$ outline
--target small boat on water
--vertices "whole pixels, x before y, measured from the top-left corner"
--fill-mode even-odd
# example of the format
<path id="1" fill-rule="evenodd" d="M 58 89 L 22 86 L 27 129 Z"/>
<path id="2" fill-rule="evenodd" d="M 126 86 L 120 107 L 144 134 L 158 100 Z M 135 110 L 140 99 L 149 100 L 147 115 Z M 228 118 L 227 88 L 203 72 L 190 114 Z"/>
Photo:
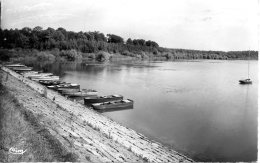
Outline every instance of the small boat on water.
<path id="1" fill-rule="evenodd" d="M 64 92 L 63 90 L 62 94 L 66 96 L 73 97 L 82 97 L 93 96 L 97 96 L 98 92 L 96 90 L 88 89 L 82 89 L 82 91 L 74 92 Z"/>
<path id="2" fill-rule="evenodd" d="M 238 81 L 240 82 L 238 83 L 243 84 L 252 84 L 252 81 L 249 79 L 243 79 Z"/>
<path id="3" fill-rule="evenodd" d="M 29 77 L 27 76 L 38 74 L 40 72 L 36 71 L 26 71 L 28 72 L 23 72 L 20 74 L 24 76 L 25 77 Z"/>
<path id="4" fill-rule="evenodd" d="M 14 67 L 25 67 L 25 65 L 19 63 L 17 64 L 16 64 L 4 65 L 9 68 Z"/>
<path id="5" fill-rule="evenodd" d="M 123 100 L 123 96 L 121 95 L 108 95 L 106 96 L 98 96 L 88 97 L 84 98 L 84 104 L 86 105 L 96 103 L 101 103 L 106 102 L 119 100 Z"/>
<path id="6" fill-rule="evenodd" d="M 78 88 L 79 90 L 80 86 L 79 84 L 78 84 L 64 83 L 66 84 L 53 85 L 47 86 L 47 88 L 55 90 L 59 90 L 57 89 L 62 90 L 65 89 L 63 90 L 69 89 Z"/>
<path id="7" fill-rule="evenodd" d="M 24 75 L 25 77 L 32 78 L 37 78 L 44 77 L 51 76 L 54 74 L 50 73 L 40 73 L 36 74 L 32 74 Z"/>
<path id="8" fill-rule="evenodd" d="M 248 69 L 247 73 L 247 77 L 248 78 L 239 80 L 239 83 L 242 84 L 252 84 L 252 81 L 249 77 L 249 68 L 250 68 L 249 64 L 250 66 L 249 59 L 248 57 L 248 64 L 247 71 Z M 250 55 L 250 50 L 249 52 L 249 57 Z"/>
<path id="9" fill-rule="evenodd" d="M 127 99 L 123 100 L 120 100 L 107 102 L 99 103 L 95 103 L 91 105 L 95 110 L 105 110 L 114 109 L 112 110 L 117 109 L 124 109 L 133 108 L 133 102 L 134 104 L 133 100 Z"/>
<path id="10" fill-rule="evenodd" d="M 34 68 L 30 67 L 12 67 L 14 68 L 10 68 L 14 71 L 20 72 L 23 71 L 30 71 Z"/>
<path id="11" fill-rule="evenodd" d="M 63 94 L 75 93 L 80 91 L 80 88 L 58 88 L 57 91 L 62 94 L 65 95 Z"/>
<path id="12" fill-rule="evenodd" d="M 39 77 L 31 78 L 31 80 L 38 81 L 42 80 L 49 81 L 56 81 L 60 80 L 59 76 L 41 76 L 43 77 Z"/>
<path id="13" fill-rule="evenodd" d="M 39 83 L 46 86 L 51 86 L 51 85 L 55 86 L 54 85 L 64 84 L 66 83 L 59 80 L 55 81 L 51 81 L 50 79 L 50 81 L 46 80 L 39 80 Z"/>

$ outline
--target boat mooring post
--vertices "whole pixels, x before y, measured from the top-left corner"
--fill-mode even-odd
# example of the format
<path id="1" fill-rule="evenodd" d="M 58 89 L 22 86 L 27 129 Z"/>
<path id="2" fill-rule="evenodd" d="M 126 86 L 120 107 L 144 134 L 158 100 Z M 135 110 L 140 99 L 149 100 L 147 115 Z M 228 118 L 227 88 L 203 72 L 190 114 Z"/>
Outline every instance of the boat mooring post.
<path id="1" fill-rule="evenodd" d="M 43 96 L 47 98 L 47 88 L 44 88 L 43 92 Z"/>

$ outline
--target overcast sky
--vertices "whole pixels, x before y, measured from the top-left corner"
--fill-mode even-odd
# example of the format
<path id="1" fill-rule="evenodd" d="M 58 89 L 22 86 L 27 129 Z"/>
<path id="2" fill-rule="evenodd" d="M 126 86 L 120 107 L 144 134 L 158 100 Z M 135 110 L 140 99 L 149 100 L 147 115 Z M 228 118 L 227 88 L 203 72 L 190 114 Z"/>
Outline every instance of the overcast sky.
<path id="1" fill-rule="evenodd" d="M 258 22 L 257 18 L 259 4 L 258 0 L 2 0 L 3 5 L 2 14 L 2 22 L 3 28 L 17 28 L 41 26 L 44 28 L 50 27 L 55 28 L 62 27 L 68 30 L 77 31 L 99 31 L 105 34 L 111 33 L 121 36 L 126 40 L 128 38 L 142 38 L 146 40 L 155 40 L 161 47 L 192 49 L 209 50 L 221 50 L 225 51 L 234 50 L 258 49 Z"/>

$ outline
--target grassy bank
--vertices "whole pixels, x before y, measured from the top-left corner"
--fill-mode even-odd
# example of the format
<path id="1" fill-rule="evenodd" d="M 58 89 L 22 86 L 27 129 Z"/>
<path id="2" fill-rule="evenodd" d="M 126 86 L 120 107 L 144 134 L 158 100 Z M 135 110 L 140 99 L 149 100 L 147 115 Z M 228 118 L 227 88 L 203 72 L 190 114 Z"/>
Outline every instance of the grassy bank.
<path id="1" fill-rule="evenodd" d="M 19 103 L 15 97 L 9 93 L 9 92 L 1 83 L 0 86 L 0 150 L 0 162 L 24 162 L 31 161 L 35 162 L 44 161 L 77 161 L 77 156 L 73 154 L 68 152 L 64 149 L 59 141 L 55 138 L 38 122 L 36 117 L 30 111 L 23 107 L 23 105 Z M 23 150 L 26 152 L 23 154 L 13 154 L 9 152 L 9 148 L 15 148 L 19 150 Z"/>

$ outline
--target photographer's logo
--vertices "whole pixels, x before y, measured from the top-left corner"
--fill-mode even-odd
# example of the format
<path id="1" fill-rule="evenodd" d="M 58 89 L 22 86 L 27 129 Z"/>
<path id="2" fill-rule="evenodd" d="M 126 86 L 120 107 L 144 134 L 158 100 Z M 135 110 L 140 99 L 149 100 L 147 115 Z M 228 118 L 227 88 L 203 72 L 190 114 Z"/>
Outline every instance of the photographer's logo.
<path id="1" fill-rule="evenodd" d="M 16 154 L 23 154 L 27 151 L 26 150 L 16 149 L 18 148 L 12 147 L 9 149 L 9 153 Z"/>

